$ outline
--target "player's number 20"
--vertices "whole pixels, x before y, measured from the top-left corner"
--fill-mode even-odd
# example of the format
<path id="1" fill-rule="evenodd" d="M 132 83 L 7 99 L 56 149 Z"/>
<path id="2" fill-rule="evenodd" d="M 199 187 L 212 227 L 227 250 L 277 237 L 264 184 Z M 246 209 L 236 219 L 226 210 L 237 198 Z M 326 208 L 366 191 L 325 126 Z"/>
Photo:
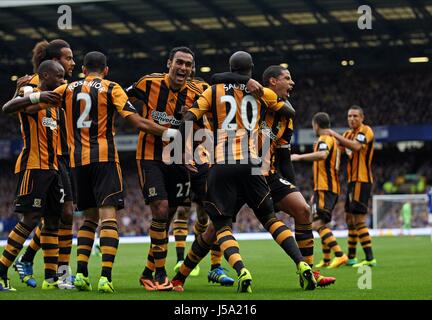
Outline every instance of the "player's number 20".
<path id="1" fill-rule="evenodd" d="M 240 112 L 243 125 L 245 129 L 249 130 L 253 130 L 257 124 L 258 108 L 257 102 L 253 96 L 247 95 L 242 98 L 240 108 Z M 220 98 L 221 103 L 225 102 L 229 104 L 229 111 L 225 119 L 222 124 L 221 128 L 225 130 L 237 130 L 237 123 L 231 123 L 236 115 L 237 107 L 237 103 L 234 97 L 229 95 L 225 95 Z M 252 115 L 251 121 L 249 121 L 248 116 L 248 109 L 249 105 L 251 107 Z"/>

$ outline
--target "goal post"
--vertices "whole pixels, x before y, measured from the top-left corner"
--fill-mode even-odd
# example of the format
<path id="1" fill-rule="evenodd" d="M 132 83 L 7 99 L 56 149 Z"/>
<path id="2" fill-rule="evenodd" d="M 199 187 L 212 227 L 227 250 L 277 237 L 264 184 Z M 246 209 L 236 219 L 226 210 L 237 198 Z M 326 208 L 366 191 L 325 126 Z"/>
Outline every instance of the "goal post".
<path id="1" fill-rule="evenodd" d="M 387 195 L 373 195 L 372 201 L 373 223 L 373 229 L 398 228 L 402 228 L 404 224 L 409 225 L 410 228 L 423 228 L 428 226 L 428 198 L 426 194 L 391 194 Z M 404 208 L 402 207 L 406 204 L 408 207 Z"/>

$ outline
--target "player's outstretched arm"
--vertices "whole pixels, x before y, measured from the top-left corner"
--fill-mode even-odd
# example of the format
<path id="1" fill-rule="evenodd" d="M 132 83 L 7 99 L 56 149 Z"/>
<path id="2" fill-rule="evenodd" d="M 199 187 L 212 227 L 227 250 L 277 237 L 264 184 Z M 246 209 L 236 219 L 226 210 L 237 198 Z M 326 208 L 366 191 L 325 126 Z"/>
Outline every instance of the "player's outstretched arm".
<path id="1" fill-rule="evenodd" d="M 303 154 L 292 154 L 291 157 L 291 161 L 314 161 L 325 160 L 328 156 L 328 151 L 317 151 L 315 152 Z"/>
<path id="2" fill-rule="evenodd" d="M 162 136 L 164 135 L 166 131 L 171 130 L 168 132 L 175 132 L 178 130 L 168 128 L 160 125 L 154 122 L 149 120 L 142 117 L 136 113 L 126 116 L 126 120 L 135 127 L 140 130 L 147 133 L 153 134 L 158 136 Z"/>
<path id="3" fill-rule="evenodd" d="M 211 80 L 212 84 L 227 83 L 233 83 L 246 84 L 248 90 L 255 98 L 259 99 L 263 94 L 263 86 L 257 81 L 253 79 L 248 76 L 235 73 L 231 72 L 226 72 L 222 73 L 217 73 L 212 76 Z"/>
<path id="4" fill-rule="evenodd" d="M 344 137 L 338 133 L 331 129 L 323 129 L 318 133 L 321 135 L 329 135 L 335 137 L 338 141 L 340 145 L 349 149 L 353 151 L 357 151 L 361 150 L 362 146 L 362 145 L 359 141 L 355 140 L 351 140 Z"/>
<path id="5" fill-rule="evenodd" d="M 3 112 L 9 114 L 18 112 L 23 111 L 30 113 L 36 112 L 42 109 L 40 102 L 55 106 L 60 105 L 61 99 L 61 95 L 55 92 L 51 91 L 45 91 L 43 92 L 34 92 L 26 96 L 22 97 L 17 97 L 7 102 L 2 108 Z"/>

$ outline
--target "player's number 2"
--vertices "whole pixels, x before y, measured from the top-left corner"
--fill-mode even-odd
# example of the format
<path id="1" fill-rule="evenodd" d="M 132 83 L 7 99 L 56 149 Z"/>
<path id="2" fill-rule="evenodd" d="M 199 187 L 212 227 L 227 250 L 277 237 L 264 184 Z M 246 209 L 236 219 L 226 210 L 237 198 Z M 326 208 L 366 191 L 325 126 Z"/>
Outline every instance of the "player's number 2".
<path id="1" fill-rule="evenodd" d="M 77 94 L 77 101 L 83 100 L 84 102 L 84 110 L 81 114 L 77 121 L 77 128 L 81 129 L 84 128 L 90 128 L 92 121 L 90 120 L 86 120 L 90 112 L 91 108 L 91 104 L 92 104 L 90 96 L 88 93 L 83 93 L 81 92 Z"/>

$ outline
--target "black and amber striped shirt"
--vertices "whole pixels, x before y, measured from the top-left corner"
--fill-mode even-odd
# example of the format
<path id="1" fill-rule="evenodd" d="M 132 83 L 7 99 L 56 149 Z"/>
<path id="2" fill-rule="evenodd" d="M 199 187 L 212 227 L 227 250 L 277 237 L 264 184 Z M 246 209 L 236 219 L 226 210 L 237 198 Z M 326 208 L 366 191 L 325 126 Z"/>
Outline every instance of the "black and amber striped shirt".
<path id="1" fill-rule="evenodd" d="M 57 154 L 58 136 L 59 129 L 58 124 L 58 109 L 54 108 L 47 108 L 32 114 L 23 111 L 18 113 L 21 126 L 21 133 L 23 141 L 23 148 L 16 162 L 15 169 L 15 173 L 18 173 L 24 170 L 35 169 L 48 170 L 52 169 L 57 170 L 58 168 Z M 41 91 L 37 88 L 34 88 L 33 91 Z"/>
<path id="2" fill-rule="evenodd" d="M 313 162 L 314 184 L 314 191 L 329 191 L 338 194 L 340 193 L 340 184 L 338 175 L 340 162 L 340 153 L 337 141 L 334 137 L 326 135 L 321 135 L 314 145 L 314 152 L 325 151 L 328 153 L 327 158 L 323 160 L 317 160 Z"/>
<path id="3" fill-rule="evenodd" d="M 346 131 L 343 135 L 345 138 L 358 141 L 362 144 L 362 148 L 358 151 L 352 151 L 347 148 L 345 150 L 348 156 L 347 170 L 348 182 L 356 182 L 373 183 L 372 166 L 372 162 L 374 151 L 374 134 L 372 130 L 369 126 L 362 124 L 358 129 L 354 130 L 351 129 Z"/>
<path id="4" fill-rule="evenodd" d="M 193 112 L 197 119 L 201 119 L 206 114 L 210 115 L 211 126 L 214 134 L 214 154 L 216 163 L 224 163 L 232 161 L 240 161 L 246 159 L 258 159 L 257 146 L 258 132 L 262 108 L 268 108 L 274 111 L 279 110 L 284 104 L 284 102 L 278 101 L 276 93 L 268 88 L 264 88 L 264 95 L 257 101 L 247 90 L 246 85 L 228 84 L 216 84 L 207 89 L 201 96 L 190 111 Z"/>
<path id="5" fill-rule="evenodd" d="M 209 84 L 206 82 L 202 80 L 196 78 L 192 78 L 194 79 L 189 80 L 192 84 L 199 88 L 200 91 L 203 92 L 209 87 Z"/>
<path id="6" fill-rule="evenodd" d="M 289 146 L 290 145 L 293 132 L 293 120 L 284 116 L 280 115 L 273 111 L 267 108 L 262 108 L 261 111 L 260 134 L 265 135 L 266 138 L 270 139 L 270 146 L 268 155 L 260 154 L 264 158 L 268 157 L 271 165 L 270 169 L 273 174 L 276 170 L 275 165 L 275 154 L 276 148 L 281 147 Z M 263 137 L 260 137 L 260 148 Z"/>
<path id="7" fill-rule="evenodd" d="M 114 140 L 115 132 L 115 128 L 114 124 L 116 111 L 124 118 L 128 117 L 136 112 L 123 89 L 116 83 L 108 80 L 93 76 L 87 76 L 85 79 L 61 86 L 55 90 L 63 96 L 62 107 L 66 112 L 66 125 L 68 132 L 68 140 L 70 151 L 70 163 L 71 167 L 83 166 L 91 163 L 106 162 L 119 162 L 119 158 Z"/>
<path id="8" fill-rule="evenodd" d="M 187 81 L 183 87 L 178 90 L 174 90 L 169 87 L 169 74 L 151 74 L 141 78 L 141 79 L 129 88 L 127 90 L 129 96 L 134 97 L 144 102 L 142 113 L 143 117 L 165 127 L 177 129 L 180 126 L 185 108 L 189 110 L 202 92 L 201 89 L 190 81 Z M 162 136 L 157 136 L 150 133 L 140 132 L 138 139 L 136 158 L 138 160 L 157 160 L 162 161 L 163 147 L 169 143 L 162 140 Z"/>
<path id="9" fill-rule="evenodd" d="M 58 122 L 59 126 L 58 138 L 59 140 L 57 150 L 57 155 L 62 156 L 68 156 L 69 154 L 69 148 L 67 138 L 67 128 L 65 118 L 65 114 L 64 110 L 59 109 L 59 118 Z M 27 85 L 25 86 L 29 86 L 33 88 L 34 88 L 38 87 L 40 82 L 38 74 L 34 74 Z"/>

